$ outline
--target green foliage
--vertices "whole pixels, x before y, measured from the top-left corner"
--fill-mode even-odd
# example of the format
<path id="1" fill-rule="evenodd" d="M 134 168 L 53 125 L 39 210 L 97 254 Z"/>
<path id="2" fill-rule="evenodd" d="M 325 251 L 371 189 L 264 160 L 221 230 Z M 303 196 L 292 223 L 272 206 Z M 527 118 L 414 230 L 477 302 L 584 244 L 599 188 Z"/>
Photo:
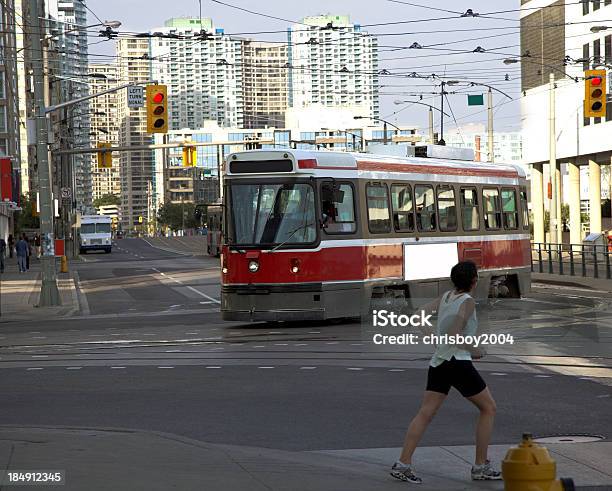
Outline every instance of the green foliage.
<path id="1" fill-rule="evenodd" d="M 23 230 L 28 229 L 36 229 L 40 227 L 40 220 L 38 216 L 34 216 L 34 212 L 36 208 L 36 193 L 30 193 L 27 195 L 21 195 L 20 201 L 22 210 L 16 213 L 15 222 L 15 233 L 18 234 Z"/>
<path id="2" fill-rule="evenodd" d="M 158 220 L 160 224 L 167 226 L 174 231 L 185 229 L 195 228 L 197 224 L 195 217 L 195 205 L 192 203 L 165 203 L 160 208 L 158 212 Z"/>
<path id="3" fill-rule="evenodd" d="M 93 201 L 93 207 L 100 208 L 101 206 L 116 205 L 120 205 L 121 201 L 119 196 L 112 194 L 106 194 L 101 197 Z"/>

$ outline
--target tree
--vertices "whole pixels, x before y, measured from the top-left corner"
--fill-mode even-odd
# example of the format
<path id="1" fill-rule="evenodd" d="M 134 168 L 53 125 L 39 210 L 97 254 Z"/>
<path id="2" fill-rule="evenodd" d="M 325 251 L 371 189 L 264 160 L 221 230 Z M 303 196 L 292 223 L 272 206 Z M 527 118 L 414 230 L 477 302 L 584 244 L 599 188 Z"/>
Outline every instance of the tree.
<path id="1" fill-rule="evenodd" d="M 93 201 L 93 206 L 96 208 L 100 208 L 101 206 L 116 205 L 120 205 L 121 201 L 119 196 L 110 193 L 102 196 Z"/>
<path id="2" fill-rule="evenodd" d="M 15 220 L 15 231 L 18 235 L 23 229 L 36 229 L 40 227 L 40 220 L 38 216 L 35 216 L 36 204 L 36 193 L 30 193 L 26 195 L 21 195 L 20 201 L 21 211 L 17 212 Z"/>
<path id="3" fill-rule="evenodd" d="M 184 229 L 195 228 L 197 225 L 195 218 L 195 205 L 192 203 L 164 203 L 160 208 L 158 212 L 158 221 L 163 225 L 167 226 L 174 231 Z"/>

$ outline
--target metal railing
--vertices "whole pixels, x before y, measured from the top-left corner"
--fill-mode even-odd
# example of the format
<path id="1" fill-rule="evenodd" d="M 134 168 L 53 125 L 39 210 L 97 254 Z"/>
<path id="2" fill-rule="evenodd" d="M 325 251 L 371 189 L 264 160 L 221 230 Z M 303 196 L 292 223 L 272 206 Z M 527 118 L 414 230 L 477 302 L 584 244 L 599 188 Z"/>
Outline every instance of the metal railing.
<path id="1" fill-rule="evenodd" d="M 542 273 L 609 279 L 612 279 L 612 253 L 607 245 L 585 244 L 531 243 L 531 271 Z"/>

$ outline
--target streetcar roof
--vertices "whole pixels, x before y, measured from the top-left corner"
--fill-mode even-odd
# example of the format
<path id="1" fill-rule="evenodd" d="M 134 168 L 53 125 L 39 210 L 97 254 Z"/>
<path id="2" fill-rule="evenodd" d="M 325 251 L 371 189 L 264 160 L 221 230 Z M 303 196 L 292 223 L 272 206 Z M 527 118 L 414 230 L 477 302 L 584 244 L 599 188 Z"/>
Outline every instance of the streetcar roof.
<path id="1" fill-rule="evenodd" d="M 482 175 L 497 175 L 501 177 L 526 178 L 525 170 L 517 164 L 496 163 L 420 157 L 402 157 L 364 153 L 357 153 L 333 151 L 319 151 L 284 149 L 263 149 L 238 152 L 230 154 L 227 159 L 229 165 L 226 169 L 228 175 L 241 175 L 246 176 L 254 174 L 298 173 L 315 174 L 323 174 L 328 170 L 340 171 L 361 170 L 384 172 L 416 172 L 429 174 Z M 289 171 L 271 171 L 267 170 L 232 172 L 231 162 L 268 162 L 281 160 L 294 162 L 293 168 Z"/>

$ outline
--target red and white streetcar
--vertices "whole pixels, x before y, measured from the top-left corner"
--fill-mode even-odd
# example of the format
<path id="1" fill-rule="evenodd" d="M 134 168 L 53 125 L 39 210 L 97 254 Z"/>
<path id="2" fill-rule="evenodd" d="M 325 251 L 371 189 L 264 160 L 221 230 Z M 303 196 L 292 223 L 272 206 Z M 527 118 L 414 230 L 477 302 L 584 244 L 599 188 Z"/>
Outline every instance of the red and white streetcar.
<path id="1" fill-rule="evenodd" d="M 259 150 L 234 153 L 227 158 L 224 180 L 225 242 L 222 249 L 222 276 L 221 311 L 224 319 L 257 321 L 312 320 L 359 316 L 368 313 L 372 299 L 396 299 L 432 298 L 449 287 L 449 269 L 460 260 L 471 259 L 479 266 L 480 278 L 477 294 L 480 299 L 501 294 L 517 298 L 530 289 L 530 242 L 525 174 L 519 166 L 458 160 L 462 149 L 417 146 L 417 152 L 431 153 L 440 152 L 454 158 L 400 157 L 327 151 Z"/>

